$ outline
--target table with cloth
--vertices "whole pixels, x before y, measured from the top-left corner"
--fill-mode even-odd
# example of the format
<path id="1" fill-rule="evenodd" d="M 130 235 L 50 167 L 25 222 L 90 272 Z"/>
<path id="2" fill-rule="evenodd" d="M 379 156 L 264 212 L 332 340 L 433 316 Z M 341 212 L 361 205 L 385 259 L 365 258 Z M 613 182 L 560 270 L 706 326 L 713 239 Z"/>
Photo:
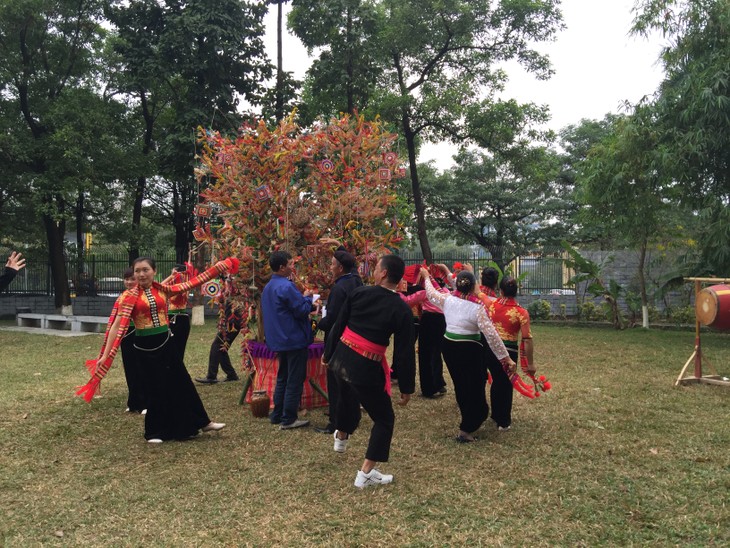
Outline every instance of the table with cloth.
<path id="1" fill-rule="evenodd" d="M 248 349 L 243 352 L 248 351 L 255 370 L 253 382 L 246 395 L 246 402 L 250 404 L 253 391 L 265 390 L 271 401 L 270 407 L 273 408 L 273 396 L 278 370 L 278 358 L 277 353 L 269 349 L 265 343 L 251 340 L 247 342 Z M 321 363 L 321 357 L 324 351 L 324 342 L 316 341 L 308 347 L 307 369 L 300 406 L 301 409 L 310 409 L 327 405 L 327 400 L 311 385 L 314 383 L 326 392 L 327 388 L 327 380 L 326 369 Z"/>

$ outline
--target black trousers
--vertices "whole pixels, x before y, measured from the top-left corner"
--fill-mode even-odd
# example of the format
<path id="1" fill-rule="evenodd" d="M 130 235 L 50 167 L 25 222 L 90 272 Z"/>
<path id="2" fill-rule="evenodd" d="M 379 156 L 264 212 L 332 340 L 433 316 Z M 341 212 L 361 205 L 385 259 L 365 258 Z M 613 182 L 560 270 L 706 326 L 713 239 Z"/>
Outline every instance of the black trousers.
<path id="1" fill-rule="evenodd" d="M 145 392 L 145 381 L 144 372 L 138 359 L 134 346 L 134 329 L 131 329 L 121 341 L 121 350 L 124 372 L 128 388 L 128 395 L 127 406 L 131 412 L 140 412 L 147 408 Z"/>
<path id="2" fill-rule="evenodd" d="M 145 417 L 145 439 L 158 438 L 164 440 L 178 439 L 182 440 L 196 435 L 198 431 L 209 423 L 210 419 L 180 356 L 177 347 L 167 333 L 142 337 L 136 336 L 134 342 L 138 359 L 145 372 L 148 411 Z"/>
<path id="3" fill-rule="evenodd" d="M 413 316 L 414 336 L 414 345 L 418 340 L 419 331 L 420 323 L 420 316 Z M 396 380 L 398 379 L 398 364 L 395 360 L 391 365 L 391 379 Z"/>
<path id="4" fill-rule="evenodd" d="M 489 416 L 489 408 L 486 397 L 487 370 L 485 366 L 484 349 L 482 342 L 467 340 L 457 342 L 444 338 L 443 349 L 444 356 L 449 373 L 453 381 L 456 400 L 461 413 L 460 430 L 469 433 L 476 431 Z"/>
<path id="5" fill-rule="evenodd" d="M 209 360 L 207 378 L 216 380 L 219 366 L 230 380 L 238 377 L 235 369 L 232 365 L 228 352 L 229 347 L 239 334 L 239 330 L 227 331 L 223 335 L 219 332 L 216 336 L 211 346 L 209 354 Z"/>
<path id="6" fill-rule="evenodd" d="M 172 341 L 178 349 L 179 355 L 181 360 L 184 360 L 185 351 L 191 328 L 191 322 L 189 314 L 175 314 L 173 315 L 169 315 L 169 320 L 170 330 L 172 334 Z"/>
<path id="7" fill-rule="evenodd" d="M 445 319 L 443 314 L 424 311 L 421 317 L 419 330 L 418 363 L 421 393 L 427 397 L 432 396 L 445 386 L 445 381 L 443 375 L 442 348 L 443 337 L 446 327 Z"/>
<path id="8" fill-rule="evenodd" d="M 373 422 L 365 458 L 379 462 L 387 462 L 393 435 L 395 418 L 391 398 L 385 391 L 385 376 L 380 364 L 362 357 L 344 344 L 339 344 L 332 358 L 332 363 L 338 394 L 338 404 L 336 414 L 336 429 L 349 434 L 354 433 L 358 427 L 361 419 L 361 404 Z M 352 367 L 369 367 L 372 371 L 373 382 L 355 384 L 350 381 L 351 376 L 347 369 Z"/>
<path id="9" fill-rule="evenodd" d="M 329 420 L 327 428 L 334 430 L 336 427 L 336 423 L 337 409 L 339 401 L 339 391 L 337 387 L 337 377 L 329 366 L 326 373 L 327 382 L 328 404 Z"/>
<path id="10" fill-rule="evenodd" d="M 500 362 L 488 347 L 485 352 L 486 356 L 486 365 L 492 377 L 492 382 L 490 392 L 491 407 L 492 411 L 491 416 L 492 420 L 499 426 L 504 427 L 510 426 L 512 421 L 511 417 L 511 413 L 513 401 L 513 388 L 511 383 Z M 508 348 L 508 353 L 515 363 L 518 363 L 518 351 Z"/>

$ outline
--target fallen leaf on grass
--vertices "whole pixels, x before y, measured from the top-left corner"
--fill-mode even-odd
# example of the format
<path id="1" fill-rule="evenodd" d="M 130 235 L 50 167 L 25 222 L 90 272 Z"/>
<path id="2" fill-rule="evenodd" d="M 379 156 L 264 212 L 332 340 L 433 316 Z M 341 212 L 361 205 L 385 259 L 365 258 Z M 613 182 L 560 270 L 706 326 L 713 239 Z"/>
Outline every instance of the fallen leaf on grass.
<path id="1" fill-rule="evenodd" d="M 64 536 L 64 532 L 62 530 L 58 530 L 54 532 L 54 535 L 59 538 L 62 538 Z"/>
<path id="2" fill-rule="evenodd" d="M 27 419 L 29 415 L 28 413 L 24 413 L 22 416 L 22 419 Z"/>
<path id="3" fill-rule="evenodd" d="M 649 451 L 651 454 L 656 455 L 659 453 L 658 449 L 654 448 L 650 448 Z"/>

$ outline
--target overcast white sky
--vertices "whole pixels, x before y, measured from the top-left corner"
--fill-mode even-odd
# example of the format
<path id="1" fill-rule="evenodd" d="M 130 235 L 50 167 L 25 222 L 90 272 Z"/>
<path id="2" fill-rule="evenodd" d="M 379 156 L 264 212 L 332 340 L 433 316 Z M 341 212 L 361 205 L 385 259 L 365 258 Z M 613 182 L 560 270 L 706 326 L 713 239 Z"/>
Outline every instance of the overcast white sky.
<path id="1" fill-rule="evenodd" d="M 578 123 L 582 118 L 599 119 L 609 112 L 620 112 L 624 101 L 635 102 L 655 91 L 662 78 L 662 71 L 657 61 L 662 44 L 661 40 L 628 36 L 633 16 L 634 0 L 563 0 L 561 4 L 566 28 L 553 43 L 540 45 L 540 49 L 549 55 L 556 73 L 550 80 L 543 82 L 537 81 L 517 67 L 509 69 L 510 81 L 506 95 L 521 101 L 549 105 L 553 120 L 547 125 L 556 131 L 568 125 Z M 297 38 L 287 34 L 284 38 L 284 69 L 293 72 L 296 78 L 302 78 L 311 61 Z M 438 168 L 448 168 L 456 148 L 443 144 L 430 144 L 423 147 L 419 161 L 434 159 Z M 268 56 L 276 60 L 276 7 L 272 6 L 266 20 L 267 32 L 266 43 Z"/>

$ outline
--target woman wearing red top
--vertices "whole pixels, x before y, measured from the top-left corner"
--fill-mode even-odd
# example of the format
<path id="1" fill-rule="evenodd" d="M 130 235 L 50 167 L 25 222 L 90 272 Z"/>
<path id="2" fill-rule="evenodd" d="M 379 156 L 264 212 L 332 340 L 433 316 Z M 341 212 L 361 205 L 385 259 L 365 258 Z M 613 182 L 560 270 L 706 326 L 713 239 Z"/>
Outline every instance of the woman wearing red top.
<path id="1" fill-rule="evenodd" d="M 504 276 L 500 284 L 502 297 L 492 302 L 489 308 L 489 315 L 499 335 L 513 360 L 518 362 L 518 336 L 522 338 L 528 363 L 528 371 L 534 374 L 535 370 L 533 363 L 533 348 L 529 312 L 520 306 L 515 299 L 517 292 L 517 282 L 513 277 Z M 487 365 L 492 376 L 492 385 L 490 390 L 492 418 L 496 423 L 499 430 L 508 430 L 511 426 L 511 415 L 513 396 L 513 388 L 503 368 L 495 356 L 488 351 L 487 356 Z"/>
<path id="2" fill-rule="evenodd" d="M 136 287 L 124 293 L 120 312 L 109 328 L 107 340 L 115 342 L 105 345 L 103 354 L 96 362 L 91 381 L 77 393 L 89 399 L 110 366 L 119 343 L 119 335 L 123 336 L 127 328 L 127 322 L 132 321 L 135 327 L 134 343 L 137 359 L 144 371 L 148 411 L 145 418 L 145 437 L 151 444 L 173 439 L 181 440 L 188 439 L 202 431 L 221 430 L 226 424 L 212 422 L 206 412 L 176 346 L 171 340 L 168 316 L 168 302 L 171 295 L 186 292 L 225 272 L 237 270 L 237 259 L 222 261 L 186 283 L 171 285 L 155 283 L 156 267 L 154 259 L 143 257 L 135 260 L 132 265 L 137 283 Z"/>
<path id="3" fill-rule="evenodd" d="M 486 267 L 482 270 L 481 277 L 481 284 L 480 289 L 485 295 L 491 299 L 496 299 L 498 296 L 496 290 L 499 279 L 499 273 L 494 267 Z"/>

